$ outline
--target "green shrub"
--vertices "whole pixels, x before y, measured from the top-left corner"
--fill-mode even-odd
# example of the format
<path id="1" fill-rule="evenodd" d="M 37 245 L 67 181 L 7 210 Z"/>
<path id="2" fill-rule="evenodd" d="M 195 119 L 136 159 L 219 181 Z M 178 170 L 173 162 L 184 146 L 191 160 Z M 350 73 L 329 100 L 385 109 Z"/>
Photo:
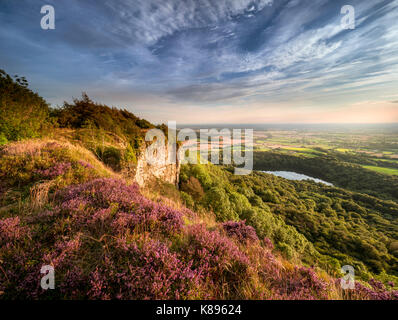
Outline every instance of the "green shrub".
<path id="1" fill-rule="evenodd" d="M 133 114 L 126 110 L 120 110 L 116 108 L 111 108 L 105 105 L 92 101 L 84 92 L 81 99 L 74 99 L 73 103 L 65 103 L 63 107 L 59 109 L 53 110 L 53 116 L 57 118 L 61 128 L 88 128 L 99 129 L 118 135 L 116 136 L 125 137 L 128 141 L 133 149 L 138 149 L 143 141 L 143 129 L 155 128 L 152 124 L 145 120 L 139 118 Z"/>
<path id="2" fill-rule="evenodd" d="M 121 168 L 122 154 L 121 150 L 114 147 L 109 146 L 104 148 L 98 147 L 97 150 L 97 154 L 102 162 L 103 162 L 110 167 L 115 170 L 120 170 Z"/>
<path id="3" fill-rule="evenodd" d="M 284 243 L 279 243 L 276 245 L 276 249 L 279 250 L 284 257 L 289 260 L 293 258 L 294 256 L 294 251 L 288 244 Z"/>
<path id="4" fill-rule="evenodd" d="M 216 215 L 217 220 L 221 221 L 238 220 L 239 216 L 233 209 L 230 202 L 229 198 L 225 190 L 219 187 L 213 187 L 209 189 L 209 190 L 204 201 L 208 207 L 212 209 Z"/>
<path id="5" fill-rule="evenodd" d="M 48 119 L 49 113 L 49 107 L 45 100 L 37 94 L 28 89 L 28 83 L 24 77 L 17 76 L 13 79 L 4 71 L 0 69 L 0 143 L 4 144 L 8 141 L 13 141 L 40 136 L 45 128 L 49 125 Z"/>
<path id="6" fill-rule="evenodd" d="M 4 133 L 2 132 L 0 132 L 0 145 L 3 145 L 7 143 L 8 141 Z"/>
<path id="7" fill-rule="evenodd" d="M 125 151 L 124 155 L 124 159 L 126 162 L 136 164 L 137 162 L 136 152 L 130 144 L 129 143 Z"/>
<path id="8" fill-rule="evenodd" d="M 183 202 L 187 207 L 193 209 L 195 205 L 195 203 L 191 196 L 187 193 L 181 190 L 180 195 Z"/>
<path id="9" fill-rule="evenodd" d="M 198 179 L 192 176 L 185 181 L 181 183 L 181 189 L 186 191 L 187 192 L 196 200 L 200 200 L 202 199 L 204 195 L 204 191 Z"/>

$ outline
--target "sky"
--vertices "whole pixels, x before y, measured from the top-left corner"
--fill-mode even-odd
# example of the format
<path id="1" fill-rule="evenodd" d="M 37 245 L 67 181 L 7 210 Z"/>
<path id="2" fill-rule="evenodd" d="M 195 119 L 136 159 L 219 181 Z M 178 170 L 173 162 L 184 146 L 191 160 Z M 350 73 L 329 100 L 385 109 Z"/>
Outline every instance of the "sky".
<path id="1" fill-rule="evenodd" d="M 155 123 L 171 121 L 187 124 L 236 123 L 371 123 L 398 122 L 398 0 L 169 0 L 17 0 L 0 0 L 0 68 L 11 74 L 25 75 L 31 87 L 54 106 L 60 106 L 85 92 L 95 101 L 128 110 Z M 42 30 L 40 22 L 43 16 L 40 12 L 42 5 L 53 5 L 55 12 L 55 30 Z M 345 17 L 340 8 L 348 4 L 355 8 L 355 29 L 344 29 L 340 21 Z"/>

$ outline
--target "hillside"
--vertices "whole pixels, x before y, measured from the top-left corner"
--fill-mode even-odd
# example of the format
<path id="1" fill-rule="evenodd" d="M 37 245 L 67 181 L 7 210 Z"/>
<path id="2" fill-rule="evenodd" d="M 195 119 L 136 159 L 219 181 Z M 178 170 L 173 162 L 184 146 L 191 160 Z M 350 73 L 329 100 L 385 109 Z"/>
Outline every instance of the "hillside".
<path id="1" fill-rule="evenodd" d="M 44 131 L 48 124 L 49 107 L 45 100 L 37 94 L 28 89 L 28 84 L 25 78 L 16 76 L 14 79 L 4 71 L 0 69 L 0 145 L 9 141 L 33 137 L 38 137 L 40 132 Z"/>
<path id="2" fill-rule="evenodd" d="M 391 217 L 398 211 L 397 204 L 337 188 L 331 188 L 307 182 L 294 182 L 260 173 L 242 177 L 234 176 L 228 167 L 208 165 L 186 165 L 181 168 L 179 188 L 159 177 L 139 188 L 131 172 L 136 166 L 143 148 L 142 137 L 151 124 L 126 111 L 108 107 L 91 101 L 86 95 L 56 111 L 32 98 L 42 99 L 28 89 L 25 83 L 3 75 L 3 80 L 33 99 L 21 100 L 18 93 L 10 100 L 2 97 L 0 125 L 4 139 L 0 148 L 0 299 L 393 299 L 398 299 L 396 219 Z M 339 267 L 347 263 L 353 264 L 359 271 L 354 290 L 341 290 Z M 55 289 L 46 291 L 40 288 L 40 270 L 43 265 L 53 265 L 56 277 Z M 47 123 L 29 132 L 24 129 L 24 123 L 12 120 L 22 118 L 22 107 L 32 110 L 43 107 L 44 113 L 31 113 L 30 120 L 34 123 Z M 24 134 L 9 135 L 11 125 Z M 16 111 L 9 117 L 6 108 Z M 13 107 L 12 100 L 21 108 Z"/>
<path id="3" fill-rule="evenodd" d="M 196 213 L 175 202 L 169 201 L 172 206 L 164 205 L 165 199 L 154 190 L 151 194 L 153 201 L 143 196 L 136 185 L 130 184 L 106 167 L 88 151 L 70 144 L 43 140 L 36 140 L 9 144 L 2 148 L 0 162 L 2 187 L 1 185 L 0 255 L 1 259 L 0 288 L 2 299 L 28 298 L 35 299 L 61 298 L 66 299 L 244 299 L 340 299 L 344 297 L 338 286 L 339 282 L 318 267 L 306 267 L 297 260 L 280 253 L 280 243 L 275 250 L 271 240 L 243 222 L 218 222 L 207 212 Z M 39 287 L 40 267 L 44 264 L 52 264 L 56 271 L 56 289 L 46 292 Z M 368 298 L 389 297 L 393 294 L 383 289 L 372 290 L 358 283 L 357 289 L 348 298 Z M 280 230 L 290 230 L 280 222 Z M 305 238 L 297 234 L 298 239 L 305 243 Z"/>
<path id="4" fill-rule="evenodd" d="M 3 271 L 0 275 L 2 298 L 49 298 L 48 293 L 40 289 L 37 279 L 42 264 L 52 264 L 57 272 L 57 290 L 51 291 L 51 298 L 133 298 L 181 298 L 186 299 L 209 298 L 254 298 L 287 297 L 292 293 L 287 291 L 291 284 L 305 278 L 308 284 L 293 289 L 297 298 L 327 297 L 331 294 L 328 288 L 334 285 L 330 278 L 320 278 L 311 269 L 295 266 L 271 253 L 272 243 L 260 241 L 253 229 L 242 224 L 231 223 L 219 224 L 215 222 L 204 224 L 199 214 L 183 208 L 176 210 L 157 201 L 151 201 L 141 195 L 136 185 L 130 185 L 106 168 L 87 151 L 69 144 L 61 144 L 55 141 L 28 141 L 8 145 L 2 149 L 0 163 L 2 188 L 0 229 L 1 233 L 1 246 L 0 253 Z M 279 279 L 272 276 L 277 269 L 280 274 Z M 273 277 L 273 284 L 267 282 L 268 277 Z"/>
<path id="5" fill-rule="evenodd" d="M 185 195 L 186 204 L 197 210 L 203 208 L 214 211 L 218 220 L 244 220 L 255 229 L 260 237 L 269 237 L 283 254 L 290 259 L 297 257 L 309 264 L 318 265 L 332 273 L 338 275 L 341 267 L 346 264 L 355 266 L 356 275 L 369 280 L 375 274 L 385 273 L 390 275 L 390 280 L 397 281 L 398 259 L 397 245 L 398 241 L 398 225 L 397 221 L 398 205 L 392 201 L 386 201 L 362 194 L 351 192 L 343 189 L 305 181 L 291 181 L 265 173 L 258 172 L 245 176 L 234 176 L 228 168 L 203 165 L 191 165 L 182 167 L 181 176 L 181 190 Z"/>

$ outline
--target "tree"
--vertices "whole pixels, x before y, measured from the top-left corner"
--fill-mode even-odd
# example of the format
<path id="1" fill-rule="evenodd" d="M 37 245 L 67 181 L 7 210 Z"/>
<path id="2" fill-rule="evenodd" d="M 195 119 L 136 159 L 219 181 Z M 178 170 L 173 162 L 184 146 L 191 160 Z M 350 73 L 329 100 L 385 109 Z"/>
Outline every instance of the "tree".
<path id="1" fill-rule="evenodd" d="M 47 102 L 40 96 L 29 89 L 27 80 L 23 77 L 14 76 L 14 79 L 4 71 L 0 70 L 0 139 L 3 143 L 9 141 L 41 136 L 42 131 L 49 125 L 49 108 Z"/>

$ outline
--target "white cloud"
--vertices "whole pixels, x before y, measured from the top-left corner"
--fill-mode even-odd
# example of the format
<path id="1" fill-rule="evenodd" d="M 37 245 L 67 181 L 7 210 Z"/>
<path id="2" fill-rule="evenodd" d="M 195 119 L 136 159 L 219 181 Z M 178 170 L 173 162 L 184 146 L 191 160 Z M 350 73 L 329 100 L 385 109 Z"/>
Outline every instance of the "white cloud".
<path id="1" fill-rule="evenodd" d="M 199 28 L 215 26 L 219 23 L 226 21 L 237 15 L 256 10 L 261 10 L 266 6 L 272 4 L 272 0 L 170 0 L 166 1 L 150 0 L 137 0 L 133 2 L 129 1 L 107 1 L 106 4 L 114 13 L 119 15 L 120 21 L 112 31 L 116 33 L 125 33 L 134 39 L 149 45 L 155 43 L 163 37 L 171 35 L 176 32 L 194 28 Z"/>
<path id="2" fill-rule="evenodd" d="M 91 91 L 103 97 L 121 98 L 142 111 L 153 113 L 159 102 L 162 116 L 172 105 L 177 113 L 187 105 L 200 106 L 201 110 L 214 110 L 222 106 L 243 107 L 291 102 L 295 104 L 318 107 L 336 105 L 345 100 L 352 104 L 358 101 L 383 101 L 382 96 L 394 96 L 398 83 L 398 0 L 351 1 L 356 10 L 357 21 L 355 30 L 342 30 L 340 26 L 341 15 L 339 5 L 327 0 L 294 0 L 290 1 L 252 0 L 105 0 L 101 2 L 94 0 L 73 0 L 57 2 L 58 21 L 56 33 L 34 33 L 28 12 L 33 10 L 29 0 L 20 0 L 32 9 L 21 16 L 16 13 L 20 5 L 8 3 L 15 8 L 13 24 L 3 19 L 0 35 L 2 39 L 0 57 L 7 64 L 20 67 L 15 71 L 25 74 L 40 74 L 40 92 L 49 93 L 56 98 L 57 86 L 62 98 L 79 95 L 80 90 Z"/>

